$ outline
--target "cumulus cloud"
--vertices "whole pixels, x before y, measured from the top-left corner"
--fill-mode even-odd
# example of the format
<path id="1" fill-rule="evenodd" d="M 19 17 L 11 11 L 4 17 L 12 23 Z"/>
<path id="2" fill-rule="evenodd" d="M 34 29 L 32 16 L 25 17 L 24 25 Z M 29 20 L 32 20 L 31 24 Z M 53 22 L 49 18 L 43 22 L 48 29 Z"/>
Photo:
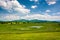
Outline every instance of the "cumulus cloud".
<path id="1" fill-rule="evenodd" d="M 43 20 L 48 20 L 53 21 L 60 20 L 60 16 L 56 16 L 46 15 L 38 14 L 34 14 L 32 15 L 28 15 L 20 18 L 30 20 L 34 19 Z"/>
<path id="2" fill-rule="evenodd" d="M 46 20 L 53 21 L 60 20 L 60 16 L 56 16 L 52 15 L 54 16 L 50 15 L 46 14 L 48 15 L 43 14 L 45 15 L 39 14 L 34 14 L 22 16 L 14 15 L 9 14 L 11 15 L 1 16 L 0 15 L 0 20 L 5 21 L 10 21 L 15 20 L 19 20 L 23 19 L 30 20 L 36 19 L 41 20 Z"/>
<path id="3" fill-rule="evenodd" d="M 15 11 L 19 13 L 24 13 L 22 14 L 26 13 L 30 13 L 30 10 L 25 8 L 26 7 L 22 5 L 16 0 L 0 0 L 0 7 L 8 11 Z"/>
<path id="4" fill-rule="evenodd" d="M 57 12 L 58 15 L 60 15 L 60 12 Z"/>
<path id="5" fill-rule="evenodd" d="M 38 0 L 29 0 L 31 1 L 38 2 Z"/>
<path id="6" fill-rule="evenodd" d="M 37 7 L 37 5 L 34 5 L 30 7 L 33 8 L 33 9 Z"/>
<path id="7" fill-rule="evenodd" d="M 56 4 L 56 0 L 46 0 L 46 1 L 48 4 L 49 5 Z"/>
<path id="8" fill-rule="evenodd" d="M 60 16 L 60 12 L 55 12 L 57 13 L 53 13 L 52 15 L 56 15 Z"/>
<path id="9" fill-rule="evenodd" d="M 1 17 L 5 20 L 3 21 L 7 21 L 18 20 L 20 19 L 20 16 L 16 15 L 10 15 L 12 14 L 4 16 Z"/>
<path id="10" fill-rule="evenodd" d="M 51 10 L 47 10 L 44 12 L 48 13 L 52 11 Z"/>

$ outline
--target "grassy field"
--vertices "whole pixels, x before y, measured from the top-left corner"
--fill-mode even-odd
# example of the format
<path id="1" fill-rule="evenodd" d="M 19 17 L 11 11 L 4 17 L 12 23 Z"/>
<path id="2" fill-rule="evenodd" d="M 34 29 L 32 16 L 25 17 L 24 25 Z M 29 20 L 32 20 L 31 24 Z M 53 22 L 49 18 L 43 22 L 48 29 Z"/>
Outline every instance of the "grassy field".
<path id="1" fill-rule="evenodd" d="M 60 23 L 25 23 L 23 24 L 0 24 L 0 40 L 60 40 Z"/>
<path id="2" fill-rule="evenodd" d="M 0 40 L 60 40 L 60 32 L 45 32 L 41 33 L 28 33 L 18 34 L 14 33 L 16 34 L 12 33 L 14 34 L 6 34 L 8 33 L 4 34 L 0 34 Z"/>

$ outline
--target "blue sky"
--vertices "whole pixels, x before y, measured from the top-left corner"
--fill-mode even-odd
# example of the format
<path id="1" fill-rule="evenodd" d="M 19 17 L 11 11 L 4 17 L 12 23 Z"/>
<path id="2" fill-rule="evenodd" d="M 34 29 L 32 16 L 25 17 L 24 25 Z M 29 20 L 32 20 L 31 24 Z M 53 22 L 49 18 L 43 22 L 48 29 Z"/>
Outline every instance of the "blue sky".
<path id="1" fill-rule="evenodd" d="M 0 0 L 0 21 L 7 21 L 18 20 L 23 19 L 32 20 L 32 19 L 45 20 L 56 21 L 60 21 L 60 0 Z"/>

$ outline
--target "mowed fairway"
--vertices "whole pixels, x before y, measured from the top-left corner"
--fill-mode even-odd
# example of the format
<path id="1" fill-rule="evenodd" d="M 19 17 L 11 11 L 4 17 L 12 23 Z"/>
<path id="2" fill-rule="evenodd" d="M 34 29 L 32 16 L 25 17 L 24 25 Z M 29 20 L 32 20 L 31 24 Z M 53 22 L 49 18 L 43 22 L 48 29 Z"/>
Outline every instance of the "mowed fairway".
<path id="1" fill-rule="evenodd" d="M 60 40 L 60 32 L 45 32 L 41 33 L 29 33 L 17 34 L 12 33 L 14 34 L 6 34 L 8 33 L 4 34 L 0 34 L 0 40 Z"/>

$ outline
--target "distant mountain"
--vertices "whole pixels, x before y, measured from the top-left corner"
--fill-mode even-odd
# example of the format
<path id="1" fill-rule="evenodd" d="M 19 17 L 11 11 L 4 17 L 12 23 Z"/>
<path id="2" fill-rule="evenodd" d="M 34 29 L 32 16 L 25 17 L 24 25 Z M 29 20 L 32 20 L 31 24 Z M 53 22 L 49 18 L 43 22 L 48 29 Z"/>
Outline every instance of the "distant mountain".
<path id="1" fill-rule="evenodd" d="M 14 20 L 14 22 L 48 22 L 45 20 L 38 20 L 36 19 L 32 20 L 28 20 L 22 19 L 20 20 Z"/>
<path id="2" fill-rule="evenodd" d="M 18 20 L 8 21 L 0 21 L 1 22 L 60 22 L 60 21 L 52 21 L 44 20 L 40 20 L 36 19 L 30 20 L 20 19 L 22 20 Z"/>

